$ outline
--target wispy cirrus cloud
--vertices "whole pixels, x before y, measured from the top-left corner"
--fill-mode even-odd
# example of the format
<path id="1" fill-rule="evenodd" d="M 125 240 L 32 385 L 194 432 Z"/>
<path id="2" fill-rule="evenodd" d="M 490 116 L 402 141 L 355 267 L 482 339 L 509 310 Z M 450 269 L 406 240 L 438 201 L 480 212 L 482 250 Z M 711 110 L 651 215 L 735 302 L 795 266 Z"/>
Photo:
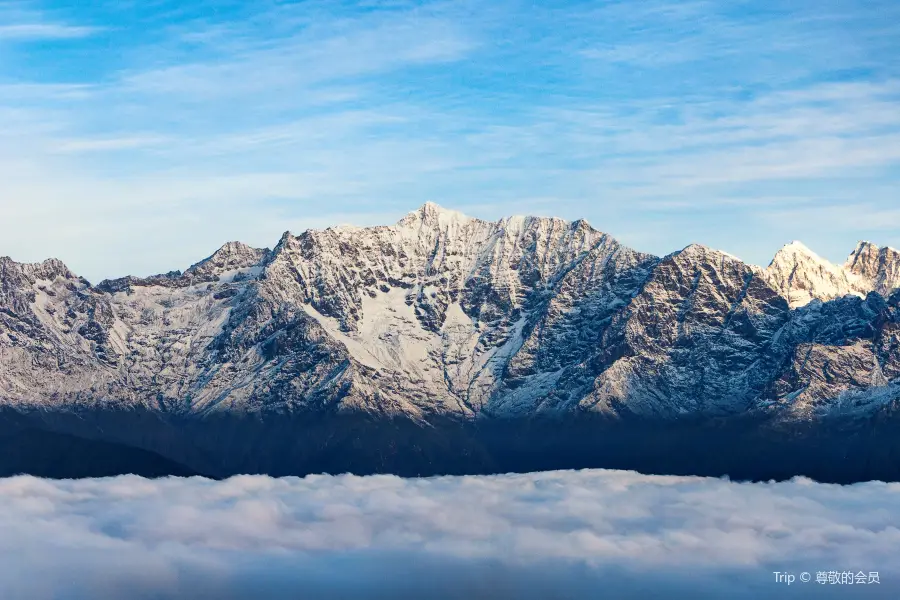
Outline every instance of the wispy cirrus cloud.
<path id="1" fill-rule="evenodd" d="M 196 100 L 213 97 L 221 101 L 225 97 L 249 93 L 267 93 L 279 89 L 300 88 L 331 81 L 339 81 L 377 74 L 406 66 L 458 60 L 472 48 L 473 43 L 458 25 L 445 19 L 428 17 L 408 16 L 403 18 L 365 23 L 343 24 L 338 30 L 314 31 L 300 30 L 293 35 L 283 36 L 278 44 L 264 44 L 227 42 L 229 54 L 223 58 L 141 71 L 125 76 L 124 85 L 137 93 L 171 94 Z"/>
<path id="2" fill-rule="evenodd" d="M 523 210 L 523 198 L 537 199 L 528 210 L 582 218 L 642 249 L 662 254 L 697 240 L 754 261 L 763 263 L 787 239 L 802 238 L 828 258 L 839 259 L 859 236 L 900 246 L 890 231 L 853 229 L 826 236 L 803 218 L 772 222 L 771 205 L 783 201 L 782 209 L 849 202 L 885 211 L 891 198 L 883 190 L 897 184 L 900 68 L 887 59 L 897 51 L 896 5 L 879 0 L 865 11 L 852 3 L 808 4 L 653 1 L 540 5 L 520 0 L 505 0 L 477 10 L 468 2 L 220 4 L 214 12 L 201 3 L 98 4 L 90 11 L 51 3 L 32 9 L 42 22 L 102 26 L 109 53 L 76 38 L 52 58 L 37 51 L 0 56 L 0 175 L 8 185 L 4 209 L 31 216 L 1 230 L 9 254 L 32 261 L 55 253 L 92 280 L 138 270 L 164 271 L 190 263 L 231 237 L 270 246 L 282 230 L 359 215 L 360 225 L 376 214 L 389 222 L 429 199 L 491 219 Z M 159 253 L 159 241 L 118 234 L 154 205 L 159 234 L 178 246 L 170 255 Z M 134 262 L 108 265 L 108 247 L 122 242 Z M 60 231 L 47 242 L 34 231 Z M 88 244 L 77 236 L 93 230 Z"/>
<path id="3" fill-rule="evenodd" d="M 103 27 L 91 26 L 62 19 L 28 2 L 5 2 L 0 5 L 0 43 L 33 42 L 60 40 L 71 40 L 88 37 L 102 31 Z"/>
<path id="4" fill-rule="evenodd" d="M 159 136 L 151 135 L 147 136 L 132 136 L 105 138 L 86 138 L 70 140 L 60 140 L 56 151 L 64 153 L 101 152 L 152 147 L 164 144 L 170 139 Z"/>
<path id="5" fill-rule="evenodd" d="M 98 28 L 48 23 L 20 23 L 14 24 L 0 25 L 0 43 L 7 41 L 30 41 L 83 38 L 98 32 Z"/>

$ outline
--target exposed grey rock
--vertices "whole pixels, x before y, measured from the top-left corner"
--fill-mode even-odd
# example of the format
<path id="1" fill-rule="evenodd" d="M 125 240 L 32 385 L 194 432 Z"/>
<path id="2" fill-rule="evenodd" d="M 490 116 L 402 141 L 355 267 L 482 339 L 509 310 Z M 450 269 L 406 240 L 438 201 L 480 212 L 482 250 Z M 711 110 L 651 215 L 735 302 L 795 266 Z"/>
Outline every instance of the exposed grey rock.
<path id="1" fill-rule="evenodd" d="M 889 295 L 892 291 L 900 286 L 900 251 L 887 247 L 880 248 L 872 243 L 863 241 L 859 243 L 857 247 L 848 259 L 845 268 L 849 271 L 872 282 L 871 289 L 883 295 Z"/>
<path id="2" fill-rule="evenodd" d="M 130 276 L 111 280 L 105 280 L 97 285 L 97 290 L 112 294 L 123 291 L 130 293 L 134 287 L 146 287 L 155 286 L 175 288 L 181 288 L 205 282 L 213 282 L 227 276 L 241 278 L 247 276 L 244 270 L 260 264 L 269 253 L 269 249 L 256 249 L 239 242 L 228 242 L 212 255 L 188 268 L 184 273 L 176 270 L 163 274 L 142 278 Z"/>
<path id="3" fill-rule="evenodd" d="M 721 252 L 694 245 L 660 259 L 629 249 L 581 220 L 573 223 L 554 218 L 514 217 L 491 223 L 427 204 L 391 227 L 341 227 L 284 235 L 272 252 L 232 242 L 184 271 L 144 278 L 127 277 L 91 286 L 54 259 L 30 266 L 0 258 L 0 404 L 21 408 L 80 410 L 102 407 L 185 415 L 242 414 L 268 418 L 291 413 L 363 414 L 378 418 L 401 417 L 422 423 L 440 419 L 471 420 L 593 413 L 613 418 L 629 415 L 663 419 L 773 413 L 784 419 L 809 419 L 829 414 L 874 413 L 896 400 L 900 377 L 900 319 L 896 294 L 897 252 L 860 245 L 844 269 L 825 265 L 813 254 L 793 244 L 764 271 Z"/>

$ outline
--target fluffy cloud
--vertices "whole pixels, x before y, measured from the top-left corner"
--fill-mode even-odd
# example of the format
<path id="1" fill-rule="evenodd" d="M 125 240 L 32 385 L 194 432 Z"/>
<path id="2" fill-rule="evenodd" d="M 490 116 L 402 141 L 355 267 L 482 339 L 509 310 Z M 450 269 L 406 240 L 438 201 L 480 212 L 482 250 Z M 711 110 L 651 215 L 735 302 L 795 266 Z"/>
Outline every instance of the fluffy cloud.
<path id="1" fill-rule="evenodd" d="M 411 480 L 388 476 L 313 476 L 302 479 L 244 476 L 218 482 L 198 478 L 149 480 L 131 476 L 97 480 L 53 481 L 24 477 L 0 479 L 0 598 L 405 598 L 483 598 L 667 597 L 672 598 L 841 597 L 890 598 L 900 593 L 900 531 L 897 527 L 900 485 L 876 482 L 842 487 L 799 479 L 785 483 L 745 484 L 706 478 L 646 476 L 630 472 L 596 470 L 482 477 L 447 477 Z M 815 584 L 816 571 L 879 571 L 881 584 L 853 587 Z M 812 583 L 777 584 L 773 571 L 812 572 Z"/>

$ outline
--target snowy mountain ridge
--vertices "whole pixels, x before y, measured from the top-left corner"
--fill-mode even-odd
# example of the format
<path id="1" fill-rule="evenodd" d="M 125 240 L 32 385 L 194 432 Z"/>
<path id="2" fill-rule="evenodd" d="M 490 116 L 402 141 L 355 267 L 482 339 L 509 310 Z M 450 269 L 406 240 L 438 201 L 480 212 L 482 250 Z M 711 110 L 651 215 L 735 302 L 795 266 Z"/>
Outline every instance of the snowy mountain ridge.
<path id="1" fill-rule="evenodd" d="M 853 270 L 850 266 L 853 255 L 848 259 L 846 267 L 837 266 L 816 254 L 798 240 L 784 246 L 776 255 L 770 264 L 764 271 L 764 276 L 789 302 L 792 307 L 799 307 L 807 304 L 814 299 L 829 300 L 848 295 L 863 297 L 870 291 L 875 291 L 878 287 L 873 278 Z"/>
<path id="2" fill-rule="evenodd" d="M 669 418 L 691 415 L 724 416 L 774 410 L 788 418 L 807 418 L 836 411 L 874 410 L 896 399 L 900 376 L 900 253 L 861 242 L 843 267 L 832 265 L 797 242 L 784 247 L 765 270 L 697 244 L 661 258 L 634 251 L 584 222 L 540 217 L 510 217 L 491 223 L 428 203 L 391 226 L 331 228 L 284 235 L 271 251 L 232 242 L 184 271 L 144 278 L 126 277 L 91 285 L 54 259 L 31 266 L 0 258 L 0 406 L 86 411 L 96 407 L 147 410 L 182 415 L 327 413 L 402 416 L 424 423 L 437 417 L 469 420 L 583 413 Z"/>

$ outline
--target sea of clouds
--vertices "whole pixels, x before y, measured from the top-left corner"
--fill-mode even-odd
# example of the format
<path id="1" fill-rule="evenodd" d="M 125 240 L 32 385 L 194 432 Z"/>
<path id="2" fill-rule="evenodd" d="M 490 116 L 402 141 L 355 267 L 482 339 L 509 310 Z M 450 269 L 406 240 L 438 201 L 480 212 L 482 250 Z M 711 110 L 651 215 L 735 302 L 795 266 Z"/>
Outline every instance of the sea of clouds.
<path id="1" fill-rule="evenodd" d="M 312 476 L 301 479 L 242 476 L 218 482 L 200 478 L 149 480 L 137 477 L 56 481 L 23 476 L 0 480 L 0 599 L 209 598 L 730 598 L 900 598 L 900 484 L 874 482 L 847 486 L 825 485 L 806 480 L 754 484 L 695 477 L 647 476 L 625 471 L 589 470 L 508 475 L 406 479 L 390 476 Z M 880 584 L 818 584 L 818 572 L 878 572 Z M 798 577 L 792 585 L 776 582 L 775 570 Z M 804 571 L 812 575 L 809 584 L 798 580 Z"/>

